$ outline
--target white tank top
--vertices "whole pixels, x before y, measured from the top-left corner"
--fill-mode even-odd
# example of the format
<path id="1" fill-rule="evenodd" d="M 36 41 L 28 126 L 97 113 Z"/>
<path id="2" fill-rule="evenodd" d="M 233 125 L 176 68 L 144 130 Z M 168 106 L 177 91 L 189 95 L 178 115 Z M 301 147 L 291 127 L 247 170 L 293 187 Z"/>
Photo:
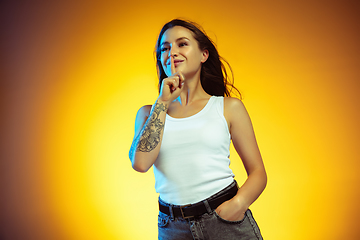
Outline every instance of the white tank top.
<path id="1" fill-rule="evenodd" d="M 233 182 L 234 175 L 230 167 L 229 150 L 231 138 L 226 120 L 224 116 L 224 98 L 220 97 L 212 96 L 206 105 L 201 111 L 194 115 L 186 118 L 176 118 L 166 115 L 163 137 L 159 155 L 153 167 L 155 178 L 155 190 L 159 193 L 162 200 L 168 203 L 176 205 L 183 205 L 196 203 L 207 198 L 221 190 Z"/>

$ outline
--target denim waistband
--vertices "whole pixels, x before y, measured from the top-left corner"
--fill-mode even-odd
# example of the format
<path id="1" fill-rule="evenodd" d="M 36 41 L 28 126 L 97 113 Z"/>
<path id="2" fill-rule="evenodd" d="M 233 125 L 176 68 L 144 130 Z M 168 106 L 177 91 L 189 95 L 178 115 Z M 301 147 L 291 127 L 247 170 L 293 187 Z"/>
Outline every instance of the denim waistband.
<path id="1" fill-rule="evenodd" d="M 218 192 L 203 200 L 193 204 L 191 205 L 194 205 L 201 202 L 208 201 L 224 194 L 235 186 L 237 186 L 238 189 L 239 187 L 235 179 L 234 180 L 229 186 L 228 186 Z M 170 203 L 164 202 L 159 196 L 159 201 L 162 205 L 174 207 L 180 207 L 180 205 L 175 205 Z"/>

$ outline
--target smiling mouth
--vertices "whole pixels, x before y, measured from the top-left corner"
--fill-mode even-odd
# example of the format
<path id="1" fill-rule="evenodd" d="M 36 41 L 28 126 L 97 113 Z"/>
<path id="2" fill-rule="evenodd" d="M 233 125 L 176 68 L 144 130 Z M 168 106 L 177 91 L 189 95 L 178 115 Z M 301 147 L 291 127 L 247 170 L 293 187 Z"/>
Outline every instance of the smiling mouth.
<path id="1" fill-rule="evenodd" d="M 178 60 L 180 61 L 174 61 L 174 62 L 175 67 L 179 66 L 177 65 L 183 62 L 183 60 Z"/>
<path id="2" fill-rule="evenodd" d="M 185 60 L 174 60 L 174 63 L 175 65 L 184 61 Z M 170 60 L 167 64 L 167 65 L 171 65 L 171 61 Z"/>

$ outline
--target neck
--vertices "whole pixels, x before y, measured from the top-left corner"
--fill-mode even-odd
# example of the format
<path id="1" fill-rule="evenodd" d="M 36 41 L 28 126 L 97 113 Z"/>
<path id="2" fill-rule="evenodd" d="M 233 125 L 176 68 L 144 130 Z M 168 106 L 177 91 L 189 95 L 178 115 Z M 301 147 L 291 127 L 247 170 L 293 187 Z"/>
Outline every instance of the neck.
<path id="1" fill-rule="evenodd" d="M 199 75 L 193 78 L 185 78 L 185 80 L 182 92 L 181 91 L 180 95 L 177 100 L 179 101 L 181 105 L 185 106 L 188 105 L 197 100 L 210 97 L 208 96 L 210 95 L 206 93 L 201 84 L 200 79 L 200 74 L 197 74 Z"/>

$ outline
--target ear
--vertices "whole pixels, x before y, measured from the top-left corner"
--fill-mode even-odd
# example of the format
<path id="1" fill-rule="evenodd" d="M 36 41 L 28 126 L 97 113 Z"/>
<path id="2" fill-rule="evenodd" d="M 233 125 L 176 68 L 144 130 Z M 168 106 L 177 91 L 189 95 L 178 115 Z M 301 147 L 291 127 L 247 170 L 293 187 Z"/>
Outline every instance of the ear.
<path id="1" fill-rule="evenodd" d="M 206 49 L 205 49 L 202 54 L 201 63 L 207 62 L 205 61 L 208 59 L 209 55 L 209 51 Z"/>

